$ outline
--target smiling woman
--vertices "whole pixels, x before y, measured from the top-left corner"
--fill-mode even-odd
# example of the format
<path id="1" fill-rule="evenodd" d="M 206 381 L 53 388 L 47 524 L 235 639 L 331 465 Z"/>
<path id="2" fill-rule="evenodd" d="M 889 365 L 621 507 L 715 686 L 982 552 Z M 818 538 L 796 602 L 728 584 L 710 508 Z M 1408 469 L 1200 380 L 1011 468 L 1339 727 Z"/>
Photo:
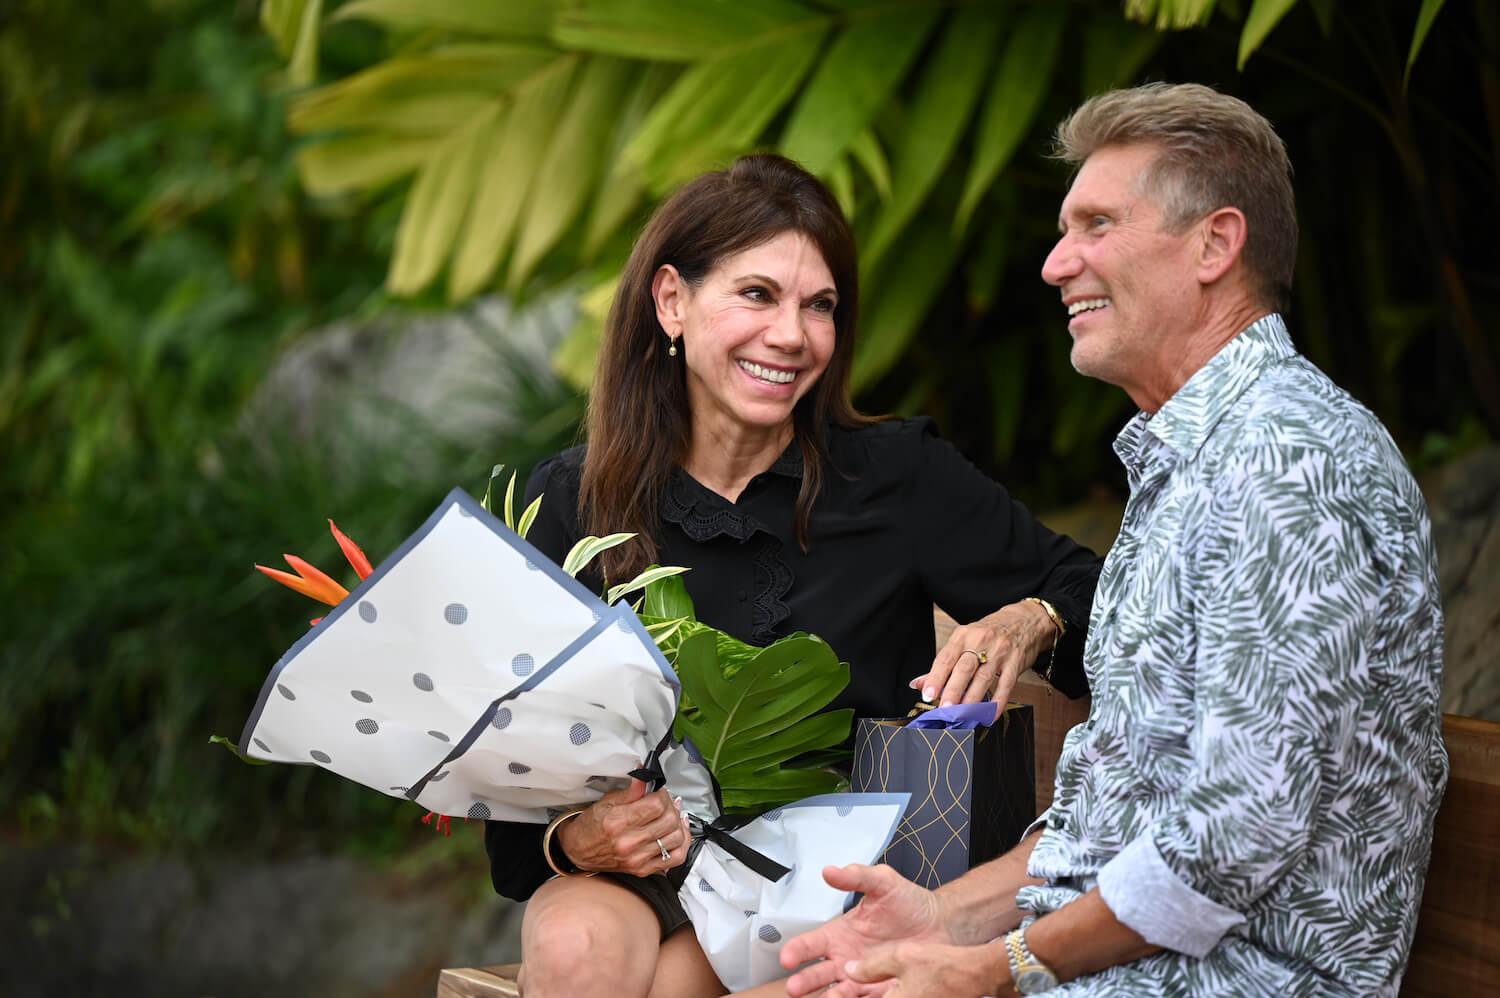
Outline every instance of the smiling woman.
<path id="1" fill-rule="evenodd" d="M 1081 694 L 1080 649 L 1100 561 L 1071 540 L 1048 531 L 934 433 L 928 420 L 873 420 L 854 411 L 847 392 L 858 310 L 857 264 L 849 228 L 827 188 L 788 159 L 760 154 L 691 182 L 659 208 L 633 249 L 610 313 L 587 418 L 588 443 L 542 462 L 527 485 L 527 501 L 547 493 L 527 540 L 559 560 L 582 535 L 634 531 L 636 540 L 605 553 L 601 573 L 579 575 L 597 589 L 658 561 L 691 569 L 684 577 L 699 620 L 750 644 L 763 646 L 797 630 L 816 634 L 851 664 L 849 685 L 828 707 L 873 717 L 904 713 L 919 688 L 930 701 L 1005 698 L 1020 671 L 1040 659 L 1059 688 Z M 489 822 L 485 837 L 496 891 L 529 902 L 522 931 L 526 994 L 721 995 L 678 896 L 689 837 L 673 800 L 638 783 L 561 817 L 550 827 Z M 932 604 L 963 621 L 934 660 Z"/>

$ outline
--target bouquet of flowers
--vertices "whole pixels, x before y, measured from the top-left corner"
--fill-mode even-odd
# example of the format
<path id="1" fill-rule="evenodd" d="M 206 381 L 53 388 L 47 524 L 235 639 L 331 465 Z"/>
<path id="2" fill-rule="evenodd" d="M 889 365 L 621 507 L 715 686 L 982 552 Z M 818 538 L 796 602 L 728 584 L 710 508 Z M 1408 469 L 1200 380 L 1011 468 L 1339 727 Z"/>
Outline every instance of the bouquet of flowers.
<path id="1" fill-rule="evenodd" d="M 695 620 L 676 568 L 656 568 L 598 598 L 574 578 L 591 558 L 630 535 L 583 539 L 558 567 L 523 539 L 538 506 L 514 516 L 512 477 L 500 518 L 458 488 L 377 568 L 334 526 L 334 534 L 361 580 L 352 593 L 300 558 L 286 556 L 295 575 L 261 567 L 262 572 L 334 607 L 282 656 L 267 677 L 237 746 L 224 742 L 249 760 L 319 765 L 387 795 L 408 798 L 441 815 L 541 822 L 640 777 L 682 796 L 695 835 L 680 890 L 710 961 L 725 984 L 738 990 L 779 975 L 779 941 L 838 914 L 847 899 L 820 880 L 822 865 L 870 861 L 884 850 L 906 806 L 906 795 L 836 793 L 840 778 L 830 771 L 786 765 L 797 756 L 837 744 L 848 735 L 849 711 L 817 714 L 848 682 L 848 669 L 820 639 L 800 633 L 755 650 Z M 640 591 L 639 613 L 622 599 Z M 725 806 L 759 816 L 725 816 Z"/>

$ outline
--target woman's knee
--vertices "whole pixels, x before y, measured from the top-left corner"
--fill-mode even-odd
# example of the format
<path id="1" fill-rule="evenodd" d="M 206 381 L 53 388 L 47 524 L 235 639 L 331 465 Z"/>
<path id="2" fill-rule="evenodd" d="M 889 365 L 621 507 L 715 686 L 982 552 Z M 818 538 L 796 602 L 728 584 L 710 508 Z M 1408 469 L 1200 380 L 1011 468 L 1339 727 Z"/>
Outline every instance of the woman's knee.
<path id="1" fill-rule="evenodd" d="M 572 892 L 564 897 L 536 897 L 528 906 L 523 922 L 522 939 L 527 995 L 610 993 L 626 995 L 647 993 L 655 965 L 660 930 L 648 906 L 625 891 L 620 898 L 611 891 Z M 607 990 L 590 992 L 608 982 Z"/>

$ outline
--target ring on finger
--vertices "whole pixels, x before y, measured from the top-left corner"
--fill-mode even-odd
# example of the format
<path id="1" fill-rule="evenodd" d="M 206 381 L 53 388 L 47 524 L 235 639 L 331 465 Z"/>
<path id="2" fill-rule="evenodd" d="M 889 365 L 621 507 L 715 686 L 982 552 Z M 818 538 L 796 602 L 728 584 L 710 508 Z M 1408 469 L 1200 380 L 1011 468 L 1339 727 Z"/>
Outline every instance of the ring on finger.
<path id="1" fill-rule="evenodd" d="M 655 840 L 661 852 L 661 859 L 664 861 L 670 861 L 671 858 L 669 850 L 665 846 L 659 838 Z"/>
<path id="2" fill-rule="evenodd" d="M 975 654 L 979 665 L 983 665 L 987 664 L 988 658 L 986 652 L 981 649 L 975 649 L 967 648 L 960 654 Z"/>

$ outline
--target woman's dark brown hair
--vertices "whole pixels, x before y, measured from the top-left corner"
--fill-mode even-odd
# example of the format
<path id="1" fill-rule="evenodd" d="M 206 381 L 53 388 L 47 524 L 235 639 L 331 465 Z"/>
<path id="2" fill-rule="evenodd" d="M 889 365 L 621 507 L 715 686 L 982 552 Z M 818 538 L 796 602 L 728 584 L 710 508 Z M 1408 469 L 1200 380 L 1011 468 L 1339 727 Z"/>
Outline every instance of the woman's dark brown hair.
<path id="1" fill-rule="evenodd" d="M 672 195 L 647 223 L 627 262 L 609 314 L 587 411 L 587 448 L 579 497 L 579 516 L 588 534 L 634 531 L 638 537 L 600 557 L 605 577 L 612 582 L 627 581 L 657 558 L 655 531 L 662 494 L 674 469 L 685 461 L 690 446 L 691 422 L 683 362 L 667 353 L 668 339 L 657 319 L 651 284 L 659 268 L 668 263 L 695 289 L 719 261 L 790 231 L 807 236 L 818 248 L 833 277 L 837 294 L 834 352 L 819 382 L 797 403 L 792 420 L 805 467 L 795 517 L 797 542 L 805 549 L 811 508 L 820 490 L 827 457 L 825 431 L 827 423 L 853 428 L 870 422 L 853 408 L 848 391 L 858 308 L 858 272 L 853 236 L 834 198 L 822 183 L 788 158 L 761 153 L 741 158 L 728 169 L 702 175 Z"/>

